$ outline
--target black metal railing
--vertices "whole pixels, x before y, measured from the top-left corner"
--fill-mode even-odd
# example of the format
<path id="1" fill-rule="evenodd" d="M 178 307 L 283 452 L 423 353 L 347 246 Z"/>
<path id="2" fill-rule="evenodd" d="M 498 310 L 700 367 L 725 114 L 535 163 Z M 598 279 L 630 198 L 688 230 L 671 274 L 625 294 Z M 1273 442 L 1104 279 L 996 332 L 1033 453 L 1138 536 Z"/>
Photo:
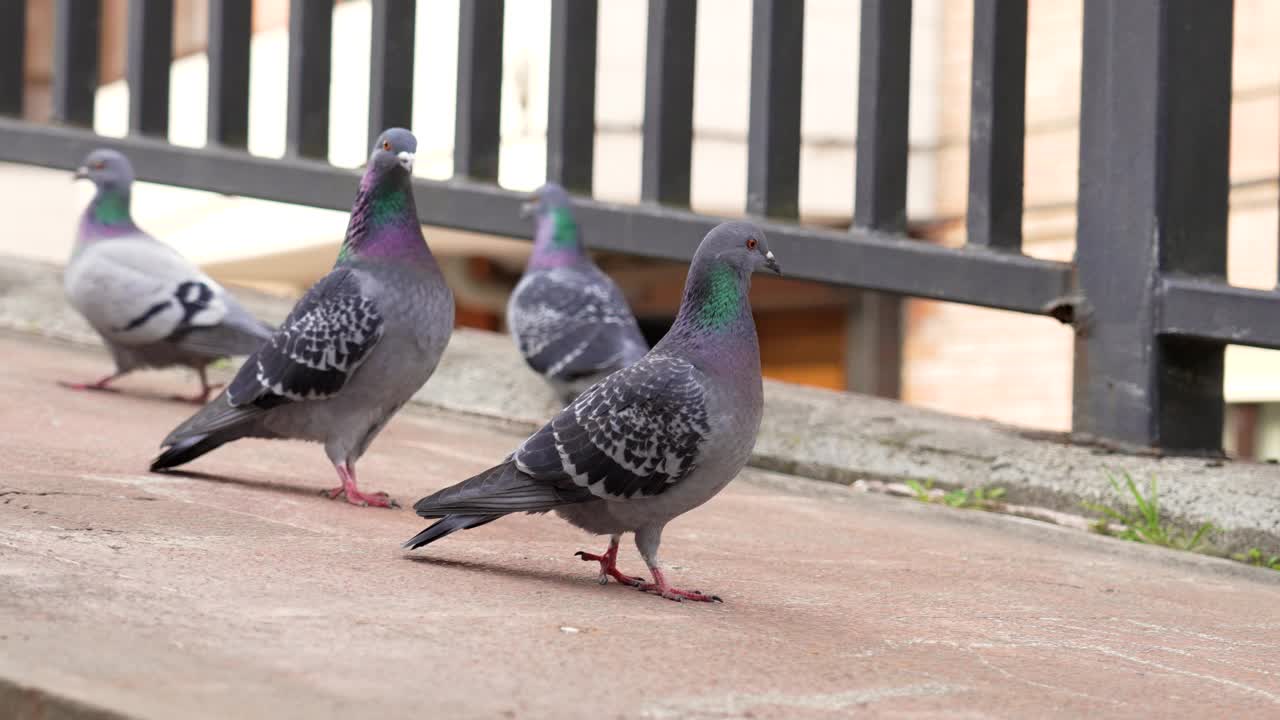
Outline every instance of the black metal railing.
<path id="1" fill-rule="evenodd" d="M 1213 451 L 1221 446 L 1224 343 L 1280 348 L 1280 294 L 1229 287 L 1225 279 L 1233 3 L 1190 0 L 1085 0 L 1077 261 L 1071 265 L 1021 254 L 1027 0 L 975 0 L 967 246 L 950 249 L 906 238 L 907 134 L 911 9 L 910 0 L 862 0 L 853 228 L 837 231 L 797 225 L 804 6 L 799 0 L 753 0 L 746 211 L 763 218 L 776 247 L 785 249 L 789 276 L 845 286 L 1058 317 L 1073 323 L 1077 331 L 1074 430 L 1103 439 L 1176 451 Z M 351 172 L 327 164 L 332 0 L 291 1 L 286 158 L 272 160 L 247 154 L 250 3 L 237 0 L 210 0 L 208 146 L 196 149 L 166 144 L 173 0 L 130 0 L 129 12 L 130 136 L 107 141 L 91 133 L 101 17 L 99 0 L 57 0 L 52 125 L 22 122 L 23 1 L 0 0 L 0 159 L 72 169 L 94 145 L 114 145 L 131 155 L 142 180 L 342 210 L 351 202 Z M 579 200 L 579 214 L 594 247 L 654 257 L 688 259 L 697 238 L 719 220 L 689 212 L 695 17 L 694 0 L 649 0 L 640 205 Z M 422 222 L 517 238 L 528 234 L 516 211 L 523 195 L 497 187 L 503 22 L 503 0 L 461 0 L 453 180 L 416 180 Z M 552 0 L 546 176 L 587 197 L 592 190 L 597 6 L 595 0 Z M 374 0 L 369 131 L 410 123 L 414 0 Z"/>

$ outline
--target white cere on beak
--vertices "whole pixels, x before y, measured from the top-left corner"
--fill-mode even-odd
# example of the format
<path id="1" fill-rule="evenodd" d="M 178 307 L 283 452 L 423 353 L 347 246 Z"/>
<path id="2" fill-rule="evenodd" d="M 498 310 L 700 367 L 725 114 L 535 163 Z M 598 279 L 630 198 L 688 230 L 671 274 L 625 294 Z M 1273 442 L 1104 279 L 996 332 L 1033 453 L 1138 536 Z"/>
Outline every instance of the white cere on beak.
<path id="1" fill-rule="evenodd" d="M 415 154 L 406 151 L 402 151 L 397 154 L 399 164 L 407 171 L 412 173 L 415 158 Z"/>
<path id="2" fill-rule="evenodd" d="M 773 251 L 767 251 L 765 255 L 766 259 L 770 261 L 774 261 L 774 256 L 772 252 Z"/>

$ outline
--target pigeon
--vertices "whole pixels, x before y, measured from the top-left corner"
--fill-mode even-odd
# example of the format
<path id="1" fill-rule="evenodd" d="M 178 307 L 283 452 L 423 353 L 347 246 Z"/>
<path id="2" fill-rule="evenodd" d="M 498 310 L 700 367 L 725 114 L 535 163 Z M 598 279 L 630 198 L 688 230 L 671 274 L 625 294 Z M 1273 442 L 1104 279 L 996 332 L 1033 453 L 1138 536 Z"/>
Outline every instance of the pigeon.
<path id="1" fill-rule="evenodd" d="M 596 266 L 583 246 L 581 233 L 573 217 L 567 193 L 558 185 L 550 183 L 537 190 L 525 209 L 537 216 L 533 251 L 522 277 L 510 297 L 506 314 L 508 327 L 526 363 L 545 378 L 563 402 L 568 403 L 588 387 L 612 373 L 638 361 L 649 349 L 623 294 L 616 284 Z"/>
<path id="2" fill-rule="evenodd" d="M 578 552 L 579 558 L 600 563 L 599 582 L 613 579 L 672 600 L 719 601 L 717 596 L 672 588 L 659 565 L 657 554 L 663 529 L 670 520 L 706 502 L 734 478 L 747 462 L 759 431 L 763 402 L 759 344 L 748 298 L 752 272 L 763 267 L 781 274 L 763 231 L 748 222 L 721 223 L 706 236 L 694 256 L 677 317 L 667 335 L 637 363 L 620 370 L 591 387 L 525 441 L 501 463 L 469 479 L 425 497 L 414 506 L 420 517 L 440 519 L 404 544 L 416 549 L 461 529 L 474 528 L 515 512 L 552 512 L 589 533 L 612 536 L 607 550 L 600 555 Z M 654 581 L 649 584 L 619 571 L 616 562 L 621 534 L 631 532 Z"/>
<path id="3" fill-rule="evenodd" d="M 157 471 L 182 465 L 228 442 L 245 437 L 295 439 L 322 442 L 342 484 L 324 494 L 360 506 L 395 507 L 386 493 L 363 493 L 357 486 L 355 463 L 386 423 L 432 375 L 451 337 L 455 301 L 425 240 L 416 213 L 411 177 L 417 141 L 409 131 L 395 128 L 384 131 L 376 142 L 360 184 L 345 237 L 333 269 L 302 297 L 277 332 L 248 359 L 228 387 L 215 399 L 168 435 L 150 469 Z"/>
<path id="4" fill-rule="evenodd" d="M 196 396 L 177 398 L 204 404 L 213 388 L 208 382 L 205 368 L 216 360 L 253 353 L 271 336 L 272 328 L 251 316 L 232 295 L 171 248 L 137 227 L 130 214 L 130 199 L 134 173 L 129 161 L 117 151 L 101 148 L 90 153 L 75 174 L 75 179 L 91 179 L 97 191 L 82 217 L 71 257 L 64 274 L 64 291 L 70 303 L 100 335 L 113 356 L 116 372 L 90 383 L 62 382 L 65 387 L 80 390 L 114 390 L 110 383 L 140 367 L 186 366 L 196 370 L 202 389 Z"/>

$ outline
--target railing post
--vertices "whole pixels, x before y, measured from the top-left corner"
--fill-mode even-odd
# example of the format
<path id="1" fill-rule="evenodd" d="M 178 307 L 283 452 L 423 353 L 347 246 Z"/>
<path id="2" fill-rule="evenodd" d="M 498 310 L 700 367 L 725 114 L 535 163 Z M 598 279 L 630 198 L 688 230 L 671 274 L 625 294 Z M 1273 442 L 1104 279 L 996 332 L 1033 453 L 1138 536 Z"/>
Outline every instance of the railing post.
<path id="1" fill-rule="evenodd" d="M 379 135 L 389 127 L 409 128 L 412 124 L 416 15 L 416 0 L 376 0 L 372 5 L 370 74 L 370 104 L 368 117 L 367 138 L 363 151 L 368 152 Z"/>
<path id="2" fill-rule="evenodd" d="M 644 111 L 641 198 L 646 201 L 688 207 L 690 199 L 690 180 L 694 83 L 694 64 L 697 6 L 696 0 L 650 0 L 648 10 L 648 26 L 646 46 L 646 74 Z"/>
<path id="3" fill-rule="evenodd" d="M 594 141 L 595 137 L 595 98 L 598 0 L 552 0 L 548 101 L 548 119 L 546 153 L 546 174 L 548 180 L 557 182 L 572 192 L 590 194 L 593 182 Z"/>
<path id="4" fill-rule="evenodd" d="M 1073 426 L 1076 432 L 1119 442 L 1183 452 L 1220 451 L 1223 414 L 1223 346 L 1210 342 L 1159 336 L 1161 275 L 1177 274 L 1225 278 L 1233 6 L 1231 1 L 1163 0 L 1085 1 L 1077 255 L 1078 279 L 1084 300 L 1075 317 L 1077 331 Z"/>
<path id="5" fill-rule="evenodd" d="M 26 0 L 5 0 L 0 3 L 0 114 L 21 118 L 24 110 L 26 30 Z"/>
<path id="6" fill-rule="evenodd" d="M 457 98 L 455 118 L 454 175 L 496 182 L 499 170 L 502 68 L 504 23 L 504 0 L 462 0 L 459 10 L 459 50 L 457 72 Z"/>
<path id="7" fill-rule="evenodd" d="M 174 8 L 172 0 L 130 0 L 128 8 L 127 61 L 126 70 L 129 92 L 129 130 L 133 133 L 162 137 L 168 136 L 170 68 L 172 60 Z"/>
<path id="8" fill-rule="evenodd" d="M 781 218 L 798 218 L 799 157 L 801 144 L 801 99 L 804 9 L 803 0 L 754 0 L 752 13 L 751 82 L 748 136 L 748 161 L 746 211 L 750 214 Z"/>
<path id="9" fill-rule="evenodd" d="M 328 158 L 333 3 L 329 0 L 291 0 L 289 16 L 289 53 L 286 131 L 286 151 L 289 155 L 320 159 Z"/>
<path id="10" fill-rule="evenodd" d="M 99 78 L 99 41 L 102 8 L 99 0 L 56 0 L 54 11 L 55 17 L 53 79 L 53 120 L 65 124 L 92 128 L 94 120 L 95 99 Z"/>
<path id="11" fill-rule="evenodd" d="M 248 137 L 249 88 L 252 26 L 252 2 L 248 0 L 209 0 L 208 55 L 208 87 L 207 138 L 210 143 L 243 149 L 247 147 Z"/>
<path id="12" fill-rule="evenodd" d="M 908 152 L 908 131 L 912 2 L 908 0 L 863 0 L 861 11 L 857 131 L 855 166 L 854 227 L 896 233 L 905 232 Z M 852 391 L 896 398 L 901 395 L 901 376 L 904 308 L 900 296 L 863 290 L 850 308 L 848 359 Z"/>

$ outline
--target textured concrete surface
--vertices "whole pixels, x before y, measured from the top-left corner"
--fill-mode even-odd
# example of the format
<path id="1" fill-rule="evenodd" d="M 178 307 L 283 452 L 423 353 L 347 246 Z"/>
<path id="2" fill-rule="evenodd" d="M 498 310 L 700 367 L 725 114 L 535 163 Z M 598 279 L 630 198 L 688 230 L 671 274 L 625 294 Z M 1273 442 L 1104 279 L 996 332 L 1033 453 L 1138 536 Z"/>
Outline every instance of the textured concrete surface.
<path id="1" fill-rule="evenodd" d="M 0 716 L 26 718 L 618 717 L 622 718 L 985 717 L 1276 717 L 1280 708 L 1280 573 L 1073 532 L 1038 523 L 857 493 L 845 487 L 752 470 L 712 502 L 671 525 L 662 550 L 676 582 L 723 595 L 724 605 L 677 604 L 615 585 L 601 587 L 573 551 L 602 544 L 552 517 L 510 517 L 407 555 L 397 545 L 423 526 L 408 510 L 359 509 L 316 495 L 335 481 L 318 445 L 259 441 L 238 442 L 192 464 L 189 476 L 145 473 L 158 439 L 191 409 L 162 399 L 191 382 L 182 373 L 151 373 L 124 381 L 121 394 L 72 392 L 53 385 L 56 379 L 92 376 L 106 362 L 103 353 L 8 334 L 0 337 L 0 455 Z M 417 407 L 396 417 L 361 464 L 362 481 L 405 502 L 478 470 L 510 449 L 521 437 L 497 426 Z M 638 556 L 628 544 L 620 562 L 638 572 Z"/>
<path id="2" fill-rule="evenodd" d="M 1162 508 L 1189 529 L 1208 521 L 1220 529 L 1209 538 L 1220 552 L 1239 552 L 1255 546 L 1280 554 L 1280 467 L 1268 464 L 1143 456 L 1035 437 L 1006 426 L 922 410 L 875 398 L 766 381 L 766 408 L 761 436 L 752 463 L 758 467 L 847 484 L 862 478 L 883 480 L 934 479 L 940 487 L 1004 486 L 1009 501 L 1080 513 L 1083 501 L 1120 505 L 1106 474 L 1127 471 L 1139 482 L 1158 477 Z M 506 336 L 466 330 L 456 333 L 436 375 L 415 400 L 429 407 L 503 421 L 515 428 L 532 429 L 557 408 L 549 391 L 520 361 Z M 0 326 L 96 346 L 97 338 L 62 299 L 58 267 L 0 256 Z M 247 304 L 263 318 L 277 320 L 287 314 L 291 301 L 243 292 Z"/>

